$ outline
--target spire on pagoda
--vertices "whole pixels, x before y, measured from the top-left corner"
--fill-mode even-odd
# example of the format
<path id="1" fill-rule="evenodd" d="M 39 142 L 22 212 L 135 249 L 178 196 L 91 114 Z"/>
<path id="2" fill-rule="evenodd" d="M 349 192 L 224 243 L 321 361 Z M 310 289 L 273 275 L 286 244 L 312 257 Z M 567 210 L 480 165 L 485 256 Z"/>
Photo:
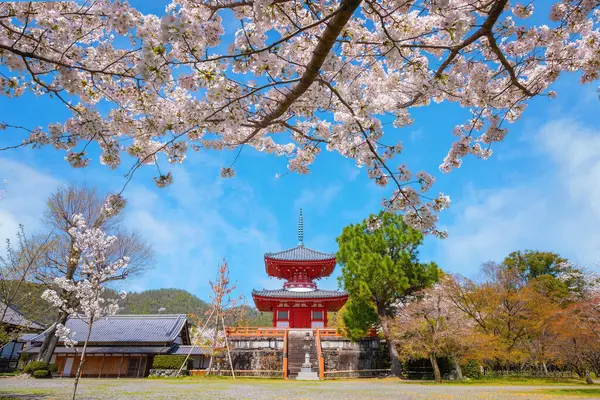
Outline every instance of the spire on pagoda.
<path id="1" fill-rule="evenodd" d="M 298 225 L 298 246 L 304 246 L 304 242 L 303 241 L 304 237 L 303 226 L 303 219 L 302 208 L 300 208 L 299 220 Z"/>

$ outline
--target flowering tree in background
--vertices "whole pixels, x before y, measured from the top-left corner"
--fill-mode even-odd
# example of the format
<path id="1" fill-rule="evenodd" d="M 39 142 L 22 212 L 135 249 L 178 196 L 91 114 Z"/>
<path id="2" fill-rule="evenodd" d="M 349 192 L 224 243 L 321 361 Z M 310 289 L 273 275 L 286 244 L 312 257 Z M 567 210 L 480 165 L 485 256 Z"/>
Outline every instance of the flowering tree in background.
<path id="1" fill-rule="evenodd" d="M 121 280 L 140 273 L 153 265 L 153 253 L 143 239 L 135 232 L 126 231 L 123 227 L 122 211 L 126 203 L 120 195 L 100 196 L 95 189 L 84 186 L 67 186 L 57 189 L 49 198 L 43 220 L 46 230 L 50 236 L 52 245 L 48 246 L 35 272 L 35 279 L 45 285 L 52 285 L 57 277 L 75 281 L 80 274 L 83 260 L 75 238 L 70 232 L 78 226 L 73 216 L 82 215 L 86 225 L 91 228 L 100 229 L 108 235 L 117 236 L 117 241 L 109 250 L 106 256 L 111 262 L 115 262 L 125 256 L 129 257 L 129 263 L 113 280 Z M 58 324 L 64 324 L 70 315 L 61 309 L 40 349 L 39 360 L 49 363 L 58 339 L 53 331 Z M 77 297 L 71 296 L 69 309 L 75 309 L 79 306 Z M 40 241 L 35 238 L 31 242 L 35 244 Z"/>
<path id="2" fill-rule="evenodd" d="M 7 148 L 51 146 L 66 152 L 66 160 L 75 168 L 89 165 L 89 150 L 94 143 L 101 149 L 100 162 L 111 169 L 130 161 L 129 178 L 143 164 L 158 164 L 162 154 L 170 163 L 181 163 L 189 150 L 225 149 L 241 151 L 245 146 L 289 158 L 288 170 L 308 174 L 310 165 L 323 150 L 335 152 L 367 167 L 369 176 L 382 186 L 394 186 L 384 204 L 389 211 L 402 211 L 408 224 L 426 233 L 445 234 L 436 230 L 437 212 L 449 205 L 446 195 L 427 195 L 435 179 L 425 171 L 413 174 L 407 166 L 392 159 L 402 152 L 402 142 L 385 143 L 384 126 L 388 122 L 399 128 L 409 126 L 413 108 L 444 102 L 467 108 L 472 116 L 452 130 L 456 139 L 439 167 L 444 173 L 459 167 L 467 154 L 486 159 L 492 154 L 492 145 L 505 139 L 508 124 L 519 119 L 532 97 L 557 95 L 549 87 L 565 71 L 579 71 L 581 84 L 598 80 L 600 60 L 600 15 L 598 0 L 556 0 L 539 26 L 527 21 L 535 13 L 533 2 L 510 3 L 506 0 L 326 0 L 322 1 L 278 0 L 173 0 L 162 16 L 145 14 L 120 1 L 101 0 L 84 2 L 0 3 L 0 93 L 13 98 L 29 92 L 62 102 L 72 116 L 44 127 L 28 127 L 17 121 L 3 121 L 1 126 L 25 130 L 29 136 Z M 232 37 L 224 36 L 224 12 L 232 12 L 239 28 Z M 172 174 L 160 170 L 155 183 L 162 187 L 172 182 Z M 222 177 L 234 176 L 233 164 L 222 168 Z"/>
<path id="3" fill-rule="evenodd" d="M 429 288 L 425 289 L 416 295 L 414 301 L 409 302 L 399 309 L 392 323 L 394 335 L 393 343 L 399 347 L 399 354 L 404 360 L 425 358 L 429 359 L 433 368 L 435 382 L 441 382 L 441 375 L 437 360 L 440 357 L 449 357 L 454 363 L 458 378 L 463 379 L 460 365 L 461 357 L 466 353 L 469 346 L 473 346 L 473 341 L 469 339 L 473 331 L 473 322 L 467 318 L 465 314 L 456 308 L 446 293 L 446 282 L 449 278 L 443 277 L 440 282 Z"/>
<path id="4" fill-rule="evenodd" d="M 586 273 L 584 289 L 580 297 L 563 310 L 555 327 L 557 333 L 559 350 L 565 355 L 565 363 L 571 368 L 578 372 L 580 376 L 584 376 L 588 384 L 594 383 L 589 373 L 593 371 L 598 375 L 600 371 L 600 279 L 596 274 Z"/>
<path id="5" fill-rule="evenodd" d="M 50 244 L 51 235 L 49 235 L 33 244 L 29 240 L 25 234 L 23 225 L 20 225 L 16 240 L 19 246 L 14 246 L 10 239 L 6 240 L 5 254 L 0 256 L 0 347 L 7 343 L 20 337 L 30 326 L 25 326 L 18 328 L 14 326 L 9 327 L 3 323 L 11 306 L 26 315 L 37 314 L 41 310 L 34 310 L 35 304 L 27 299 L 31 294 L 25 289 L 30 280 L 35 276 L 37 266 Z"/>
<path id="6" fill-rule="evenodd" d="M 86 227 L 84 216 L 80 214 L 72 217 L 77 225 L 70 230 L 70 234 L 74 236 L 77 249 L 81 254 L 81 262 L 80 279 L 76 281 L 62 277 L 55 279 L 55 284 L 59 290 L 48 289 L 43 293 L 42 297 L 69 315 L 79 312 L 78 317 L 84 319 L 88 326 L 86 337 L 80 356 L 80 361 L 75 378 L 72 398 L 75 399 L 79 379 L 82 373 L 85 361 L 87 346 L 94 322 L 106 316 L 115 314 L 118 310 L 117 299 L 107 299 L 103 296 L 106 284 L 119 274 L 121 270 L 127 266 L 128 258 L 124 257 L 116 261 L 110 261 L 107 257 L 112 246 L 116 244 L 117 238 L 113 236 L 107 236 L 100 229 Z M 77 344 L 72 338 L 72 332 L 62 324 L 57 324 L 56 333 L 67 346 L 73 346 Z M 78 298 L 78 309 L 71 308 L 71 297 Z M 121 297 L 125 298 L 125 293 L 121 292 Z"/>
<path id="7" fill-rule="evenodd" d="M 227 349 L 227 355 L 233 378 L 235 379 L 234 369 L 226 333 L 226 324 L 235 326 L 246 320 L 246 316 L 247 308 L 243 300 L 243 296 L 234 299 L 229 295 L 236 289 L 236 285 L 231 283 L 229 276 L 229 268 L 227 262 L 225 260 L 219 265 L 216 281 L 209 280 L 212 292 L 210 297 L 211 301 L 211 309 L 206 311 L 203 316 L 193 314 L 189 316 L 193 323 L 192 334 L 191 338 L 193 345 L 185 360 L 179 370 L 178 375 L 185 366 L 193 350 L 196 346 L 201 347 L 210 347 L 211 356 L 207 370 L 206 375 L 210 374 L 214 367 L 215 359 L 223 353 L 223 348 Z"/>

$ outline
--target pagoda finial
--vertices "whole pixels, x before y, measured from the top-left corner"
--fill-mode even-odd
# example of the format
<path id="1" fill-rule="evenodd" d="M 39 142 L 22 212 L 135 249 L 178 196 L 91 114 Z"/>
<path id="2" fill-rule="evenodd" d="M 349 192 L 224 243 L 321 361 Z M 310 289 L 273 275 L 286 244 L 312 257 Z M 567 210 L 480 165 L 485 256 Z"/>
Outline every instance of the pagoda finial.
<path id="1" fill-rule="evenodd" d="M 298 245 L 300 246 L 304 246 L 303 239 L 304 239 L 303 224 L 303 218 L 302 209 L 300 209 L 299 219 L 298 226 L 298 241 L 299 241 Z"/>

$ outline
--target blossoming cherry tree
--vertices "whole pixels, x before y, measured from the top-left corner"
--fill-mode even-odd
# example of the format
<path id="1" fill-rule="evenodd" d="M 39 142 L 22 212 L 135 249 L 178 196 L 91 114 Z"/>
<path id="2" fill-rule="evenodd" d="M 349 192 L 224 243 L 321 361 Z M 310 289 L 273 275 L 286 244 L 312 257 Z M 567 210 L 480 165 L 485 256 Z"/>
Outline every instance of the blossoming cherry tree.
<path id="1" fill-rule="evenodd" d="M 117 303 L 118 299 L 109 299 L 104 297 L 106 284 L 117 276 L 120 271 L 127 266 L 128 259 L 127 257 L 111 262 L 107 262 L 107 254 L 111 246 L 115 245 L 116 237 L 112 236 L 107 236 L 100 229 L 87 227 L 83 216 L 80 214 L 72 216 L 76 226 L 68 232 L 75 237 L 77 247 L 81 253 L 81 266 L 80 279 L 76 281 L 62 277 L 54 279 L 58 290 L 48 289 L 43 293 L 42 297 L 63 311 L 82 319 L 87 323 L 88 328 L 86 338 L 80 356 L 80 360 L 74 383 L 73 398 L 75 400 L 78 382 L 83 370 L 88 342 L 92 331 L 93 322 L 106 316 L 115 314 L 119 307 Z M 71 337 L 75 333 L 60 323 L 55 332 L 67 346 L 74 346 L 78 343 Z M 70 308 L 71 301 L 68 300 L 73 296 L 77 298 L 79 306 L 77 310 Z M 125 292 L 121 292 L 121 298 L 125 298 Z"/>
<path id="2" fill-rule="evenodd" d="M 451 131 L 455 138 L 439 168 L 445 173 L 459 167 L 468 154 L 485 159 L 492 155 L 492 146 L 507 136 L 507 124 L 518 120 L 533 97 L 557 95 L 549 87 L 564 71 L 577 71 L 583 84 L 598 80 L 600 67 L 600 13 L 598 0 L 555 0 L 550 10 L 533 22 L 534 2 L 519 3 L 500 0 L 172 0 L 161 17 L 144 13 L 121 1 L 100 0 L 88 2 L 0 3 L 0 93 L 14 98 L 28 92 L 63 103 L 71 117 L 44 127 L 26 127 L 18 121 L 4 121 L 1 126 L 27 130 L 28 136 L 13 146 L 52 147 L 66 152 L 66 160 L 76 168 L 88 166 L 91 146 L 101 149 L 100 162 L 112 169 L 129 160 L 129 178 L 142 164 L 183 163 L 189 150 L 235 150 L 239 153 L 246 147 L 288 158 L 288 170 L 308 174 L 310 166 L 324 149 L 354 160 L 377 184 L 394 186 L 384 204 L 389 211 L 403 211 L 407 223 L 425 233 L 444 234 L 436 229 L 437 213 L 450 204 L 445 194 L 429 195 L 434 179 L 428 172 L 413 173 L 405 164 L 393 161 L 403 150 L 401 141 L 386 143 L 387 122 L 400 129 L 412 124 L 411 110 L 434 103 L 453 103 L 470 111 L 470 117 Z M 159 172 L 155 184 L 165 186 L 174 180 L 170 172 Z M 236 19 L 238 30 L 232 35 L 225 35 L 225 23 L 230 24 Z M 224 177 L 234 176 L 234 162 L 221 170 Z"/>

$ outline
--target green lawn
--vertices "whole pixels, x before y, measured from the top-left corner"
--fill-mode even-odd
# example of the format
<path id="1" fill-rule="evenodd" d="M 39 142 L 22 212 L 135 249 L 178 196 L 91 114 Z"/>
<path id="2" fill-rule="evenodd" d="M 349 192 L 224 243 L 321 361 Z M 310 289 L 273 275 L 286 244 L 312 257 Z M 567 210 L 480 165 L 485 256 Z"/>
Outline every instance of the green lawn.
<path id="1" fill-rule="evenodd" d="M 555 389 L 544 389 L 533 391 L 526 392 L 528 394 L 544 394 L 556 396 L 568 396 L 591 397 L 596 397 L 600 398 L 600 388 L 588 387 L 590 388 L 579 388 L 575 389 L 571 388 Z"/>
<path id="2" fill-rule="evenodd" d="M 564 386 L 581 385 L 588 386 L 583 379 L 555 378 L 534 378 L 512 377 L 497 377 L 495 378 L 489 378 L 478 380 L 452 381 L 443 381 L 442 385 L 507 385 L 512 386 L 516 385 L 537 386 L 544 386 L 553 385 Z M 403 383 L 436 385 L 437 383 L 430 381 L 418 381 L 400 381 Z"/>
<path id="3" fill-rule="evenodd" d="M 178 378 L 128 379 L 83 379 L 78 390 L 78 399 L 95 400 L 117 399 L 122 400 L 186 400 L 191 399 L 214 400 L 376 400 L 508 400 L 520 399 L 535 400 L 560 399 L 600 399 L 600 385 L 585 385 L 583 381 L 567 379 L 498 378 L 467 382 L 446 382 L 439 384 L 429 381 L 404 381 L 393 378 L 377 379 L 359 379 L 316 381 L 296 381 L 292 380 L 240 378 L 236 380 L 219 377 L 184 377 Z M 0 380 L 0 399 L 69 400 L 74 379 L 17 379 L 5 378 Z"/>

